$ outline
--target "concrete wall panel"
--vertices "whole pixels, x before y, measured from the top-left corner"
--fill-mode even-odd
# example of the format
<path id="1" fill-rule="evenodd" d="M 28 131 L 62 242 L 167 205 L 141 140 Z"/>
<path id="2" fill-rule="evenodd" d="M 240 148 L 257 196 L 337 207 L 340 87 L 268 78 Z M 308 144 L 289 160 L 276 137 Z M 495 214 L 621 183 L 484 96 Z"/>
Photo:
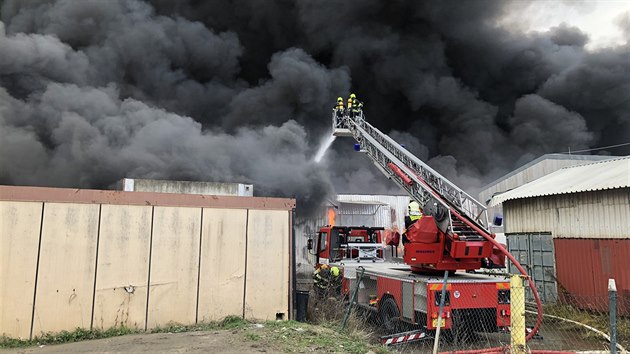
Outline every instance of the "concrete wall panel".
<path id="1" fill-rule="evenodd" d="M 288 211 L 277 211 L 249 210 L 247 241 L 246 284 L 245 307 L 245 318 L 250 319 L 273 320 L 278 313 L 284 314 L 284 319 L 288 319 L 288 304 L 290 260 L 289 241 L 290 235 Z"/>
<path id="2" fill-rule="evenodd" d="M 245 253 L 247 222 L 247 210 L 221 209 L 204 209 L 203 218 L 203 230 L 201 246 L 201 253 L 199 289 L 198 321 L 209 321 L 218 320 L 230 315 L 243 316 L 243 310 L 245 271 Z"/>
<path id="3" fill-rule="evenodd" d="M 149 328 L 166 325 L 170 322 L 185 324 L 195 324 L 199 265 L 199 249 L 201 218 L 201 208 L 155 207 L 154 213 L 152 247 L 150 273 L 150 283 L 147 320 Z"/>
<path id="4" fill-rule="evenodd" d="M 39 270 L 35 302 L 35 313 L 33 329 L 33 336 L 50 331 L 72 330 L 77 327 L 89 328 L 91 324 L 93 299 L 94 282 L 99 214 L 99 205 L 87 204 L 46 203 L 44 208 L 43 227 L 41 239 L 41 249 L 46 251 L 40 254 Z"/>
<path id="5" fill-rule="evenodd" d="M 145 329 L 150 240 L 151 236 L 152 206 L 130 206 L 102 205 L 99 243 L 94 318 L 93 326 L 102 329 L 123 325 L 129 328 Z"/>
<path id="6" fill-rule="evenodd" d="M 35 282 L 42 206 L 42 202 L 13 202 L 1 201 L 0 206 L 0 334 L 14 338 L 29 339 L 31 326 Z"/>

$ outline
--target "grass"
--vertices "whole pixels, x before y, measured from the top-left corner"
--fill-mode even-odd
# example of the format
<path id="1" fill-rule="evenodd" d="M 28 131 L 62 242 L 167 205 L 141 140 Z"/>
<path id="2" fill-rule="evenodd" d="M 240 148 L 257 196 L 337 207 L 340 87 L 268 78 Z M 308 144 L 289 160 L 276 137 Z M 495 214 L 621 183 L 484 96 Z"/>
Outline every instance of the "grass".
<path id="1" fill-rule="evenodd" d="M 369 337 L 368 334 L 357 331 L 340 333 L 337 323 L 332 323 L 328 326 L 318 326 L 292 321 L 280 322 L 270 321 L 263 324 L 266 330 L 258 332 L 259 336 L 255 338 L 258 342 L 271 345 L 282 351 L 289 353 L 296 352 L 313 351 L 331 353 L 346 353 L 363 354 L 369 351 L 379 354 L 391 353 L 382 346 L 369 345 L 368 341 Z M 244 337 L 249 338 L 248 333 Z"/>
<path id="2" fill-rule="evenodd" d="M 543 313 L 569 319 L 590 326 L 608 334 L 610 330 L 609 325 L 609 314 L 606 312 L 600 312 L 578 309 L 573 306 L 562 304 L 550 305 L 544 307 Z M 574 324 L 551 318 L 545 318 L 545 323 L 552 323 L 555 327 L 569 331 L 576 331 L 576 333 L 580 333 L 582 338 L 601 338 L 599 335 L 594 333 Z M 626 345 L 630 345 L 630 317 L 617 316 L 617 339 L 619 343 Z"/>
<path id="3" fill-rule="evenodd" d="M 89 330 L 78 328 L 73 332 L 64 331 L 57 333 L 46 333 L 31 340 L 18 340 L 0 336 L 0 348 L 14 348 L 41 345 L 68 343 L 86 340 L 99 339 L 129 334 L 146 333 L 177 333 L 197 331 L 210 331 L 225 330 L 242 337 L 243 341 L 251 342 L 253 347 L 272 348 L 286 353 L 317 351 L 315 352 L 364 354 L 370 350 L 377 354 L 392 353 L 383 347 L 369 344 L 369 334 L 359 329 L 355 326 L 342 333 L 339 329 L 339 321 L 333 321 L 316 325 L 307 324 L 294 321 L 268 321 L 256 324 L 235 316 L 230 316 L 220 321 L 187 326 L 175 324 L 156 328 L 148 332 L 122 327 L 113 328 L 103 331 L 97 329 Z"/>
<path id="4" fill-rule="evenodd" d="M 31 340 L 23 340 L 0 336 L 0 348 L 16 348 L 43 345 L 69 343 L 87 340 L 100 339 L 132 334 L 147 333 L 176 333 L 198 331 L 205 331 L 223 329 L 235 329 L 246 328 L 250 324 L 238 316 L 229 316 L 221 321 L 208 323 L 202 323 L 188 326 L 173 324 L 163 327 L 157 327 L 147 332 L 135 329 L 124 327 L 114 327 L 106 330 L 94 329 L 89 330 L 87 329 L 78 328 L 73 331 L 63 331 L 56 333 L 48 332 L 36 337 Z"/>
<path id="5" fill-rule="evenodd" d="M 0 348 L 16 348 L 47 344 L 55 344 L 68 343 L 86 340 L 106 338 L 118 336 L 135 333 L 140 333 L 140 331 L 124 327 L 116 327 L 105 330 L 93 329 L 91 330 L 79 328 L 71 332 L 67 331 L 63 331 L 56 333 L 45 333 L 40 336 L 36 337 L 31 340 L 23 340 L 0 336 Z"/>

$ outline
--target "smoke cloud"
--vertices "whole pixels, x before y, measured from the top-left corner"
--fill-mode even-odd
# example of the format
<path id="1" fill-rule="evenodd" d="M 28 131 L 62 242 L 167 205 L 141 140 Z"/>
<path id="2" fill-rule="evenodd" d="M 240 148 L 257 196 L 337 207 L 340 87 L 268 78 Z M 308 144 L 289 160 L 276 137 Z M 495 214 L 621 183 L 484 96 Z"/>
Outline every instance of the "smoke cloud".
<path id="1" fill-rule="evenodd" d="M 628 142 L 630 134 L 630 45 L 587 51 L 588 36 L 575 27 L 560 25 L 545 32 L 527 33 L 499 26 L 501 16 L 518 8 L 518 2 L 458 1 L 425 2 L 368 0 L 360 3 L 298 0 L 258 1 L 110 1 L 90 0 L 28 1 L 6 0 L 0 6 L 0 183 L 75 187 L 106 188 L 123 177 L 179 179 L 254 183 L 257 195 L 295 196 L 302 211 L 309 212 L 335 192 L 356 193 L 398 193 L 397 188 L 381 176 L 366 158 L 353 153 L 350 140 L 339 139 L 320 165 L 311 160 L 329 126 L 334 98 L 355 92 L 362 101 L 369 121 L 472 194 L 484 184 L 545 153 L 585 149 Z M 593 153 L 624 155 L 630 153 L 628 146 Z M 617 20 L 629 35 L 627 13 Z"/>

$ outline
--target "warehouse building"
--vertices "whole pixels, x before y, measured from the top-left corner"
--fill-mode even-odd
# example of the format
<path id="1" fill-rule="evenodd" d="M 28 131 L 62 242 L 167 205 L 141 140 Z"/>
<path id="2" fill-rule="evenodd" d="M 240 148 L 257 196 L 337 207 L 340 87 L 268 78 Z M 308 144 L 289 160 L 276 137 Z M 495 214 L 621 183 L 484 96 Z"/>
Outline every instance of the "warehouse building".
<path id="1" fill-rule="evenodd" d="M 576 166 L 606 160 L 611 158 L 611 156 L 564 154 L 545 154 L 513 171 L 490 183 L 483 187 L 479 194 L 479 201 L 483 203 L 488 203 L 493 196 L 521 186 L 565 167 Z M 488 207 L 488 214 L 491 219 L 495 216 L 503 214 L 503 209 L 501 204 Z M 495 232 L 504 232 L 500 227 L 492 230 Z"/>
<path id="2" fill-rule="evenodd" d="M 630 257 L 630 156 L 605 160 L 589 164 L 564 168 L 516 188 L 494 196 L 490 202 L 490 206 L 503 205 L 505 232 L 510 252 L 525 266 L 533 277 L 544 300 L 548 302 L 557 299 L 575 304 L 581 307 L 598 310 L 606 308 L 607 285 L 609 277 L 615 279 L 619 293 L 621 313 L 630 313 L 630 273 L 627 268 Z"/>

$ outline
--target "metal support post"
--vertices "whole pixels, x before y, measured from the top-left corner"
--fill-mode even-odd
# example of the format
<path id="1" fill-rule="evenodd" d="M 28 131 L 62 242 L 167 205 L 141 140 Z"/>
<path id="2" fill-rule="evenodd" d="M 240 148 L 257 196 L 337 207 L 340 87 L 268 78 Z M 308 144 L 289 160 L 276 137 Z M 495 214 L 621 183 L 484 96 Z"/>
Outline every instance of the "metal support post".
<path id="1" fill-rule="evenodd" d="M 617 342 L 616 338 L 617 330 L 617 323 L 616 319 L 617 311 L 617 292 L 616 283 L 614 279 L 609 279 L 608 285 L 609 299 L 610 328 L 610 350 L 611 354 L 616 354 L 617 350 Z"/>
<path id="2" fill-rule="evenodd" d="M 511 317 L 511 353 L 516 354 L 523 354 L 527 353 L 525 344 L 526 340 L 525 313 L 525 290 L 523 286 L 523 280 L 521 275 L 511 275 L 510 282 L 510 295 Z"/>
<path id="3" fill-rule="evenodd" d="M 442 326 L 442 314 L 444 306 L 445 297 L 446 293 L 448 276 L 449 271 L 445 271 L 444 274 L 443 286 L 442 286 L 440 302 L 438 317 L 437 322 L 437 326 L 433 349 L 433 354 L 437 354 L 439 340 L 440 334 L 440 330 Z"/>

